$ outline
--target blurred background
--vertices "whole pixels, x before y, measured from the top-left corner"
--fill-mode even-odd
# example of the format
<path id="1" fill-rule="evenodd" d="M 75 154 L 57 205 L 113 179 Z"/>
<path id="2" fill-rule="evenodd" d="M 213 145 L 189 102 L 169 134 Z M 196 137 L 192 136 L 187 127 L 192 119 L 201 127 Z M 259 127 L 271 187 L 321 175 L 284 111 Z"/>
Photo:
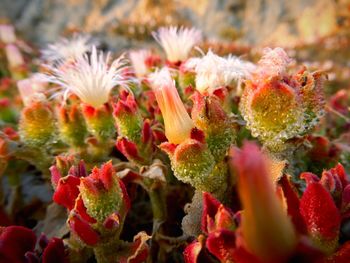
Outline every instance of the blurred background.
<path id="1" fill-rule="evenodd" d="M 150 39 L 149 32 L 161 25 L 173 24 L 180 25 L 192 25 L 202 29 L 208 39 L 221 39 L 229 41 L 233 40 L 243 44 L 256 45 L 270 45 L 291 46 L 314 43 L 323 38 L 336 33 L 340 29 L 348 26 L 350 0 L 216 0 L 60 0 L 0 0 L 0 18 L 10 20 L 26 38 L 37 43 L 53 42 L 64 32 L 76 30 L 99 35 L 113 47 L 118 49 L 131 45 L 137 45 L 138 40 L 146 41 Z"/>
<path id="2" fill-rule="evenodd" d="M 221 56 L 230 53 L 247 56 L 254 61 L 254 54 L 266 46 L 280 46 L 286 48 L 291 56 L 316 68 L 331 72 L 330 77 L 348 85 L 350 62 L 350 0 L 192 0 L 13 0 L 0 0 L 0 23 L 10 23 L 14 24 L 20 35 L 37 47 L 42 48 L 48 43 L 56 41 L 60 36 L 67 36 L 74 32 L 82 32 L 90 34 L 98 39 L 101 44 L 116 52 L 121 52 L 131 48 L 150 47 L 159 48 L 151 36 L 151 32 L 164 25 L 174 25 L 195 26 L 203 31 L 205 38 L 204 43 L 200 46 L 204 51 L 210 48 Z"/>

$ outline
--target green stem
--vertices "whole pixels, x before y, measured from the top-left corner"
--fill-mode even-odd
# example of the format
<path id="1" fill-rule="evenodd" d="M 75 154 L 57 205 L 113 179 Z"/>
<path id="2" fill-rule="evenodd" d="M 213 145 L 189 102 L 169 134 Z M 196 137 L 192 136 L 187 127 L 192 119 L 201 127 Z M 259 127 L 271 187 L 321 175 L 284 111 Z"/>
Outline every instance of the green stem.
<path id="1" fill-rule="evenodd" d="M 159 243 L 159 234 L 162 234 L 163 230 L 162 229 L 162 224 L 166 219 L 167 215 L 165 199 L 164 193 L 164 189 L 162 186 L 158 186 L 158 187 L 151 189 L 148 191 L 152 208 L 153 216 L 153 229 L 150 258 L 152 259 L 152 262 L 163 262 L 165 257 L 166 253 Z"/>
<path id="2" fill-rule="evenodd" d="M 82 263 L 86 262 L 92 257 L 93 251 L 92 249 L 86 246 L 82 245 L 81 241 L 78 240 L 74 235 L 70 235 L 70 238 L 68 239 L 69 253 L 69 262 L 74 263 Z"/>
<path id="3" fill-rule="evenodd" d="M 20 159 L 27 161 L 35 166 L 36 166 L 37 169 L 41 171 L 44 177 L 44 178 L 49 179 L 50 177 L 49 168 L 53 162 L 53 157 L 49 155 L 48 154 L 44 149 L 34 148 L 24 146 L 24 147 L 20 148 L 19 147 L 15 153 L 15 156 Z"/>
<path id="4" fill-rule="evenodd" d="M 164 198 L 164 192 L 162 187 L 157 187 L 156 189 L 152 189 L 148 192 L 149 194 L 151 204 L 152 208 L 154 221 L 162 222 L 163 221 L 166 219 L 166 206 Z"/>
<path id="5" fill-rule="evenodd" d="M 120 241 L 119 240 L 115 240 L 113 241 L 107 242 L 99 245 L 95 247 L 94 248 L 93 250 L 95 255 L 96 261 L 99 263 L 115 263 L 119 262 L 118 259 L 119 253 L 118 249 Z"/>

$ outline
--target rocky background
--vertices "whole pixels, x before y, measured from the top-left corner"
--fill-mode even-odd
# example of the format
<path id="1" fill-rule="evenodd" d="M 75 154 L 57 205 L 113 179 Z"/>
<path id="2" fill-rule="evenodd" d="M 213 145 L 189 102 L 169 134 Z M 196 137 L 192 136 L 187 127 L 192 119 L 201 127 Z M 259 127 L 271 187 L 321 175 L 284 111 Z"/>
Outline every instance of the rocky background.
<path id="1" fill-rule="evenodd" d="M 343 26 L 349 12 L 349 0 L 246 0 L 115 0 L 0 0 L 0 20 L 10 20 L 26 38 L 40 45 L 54 41 L 63 33 L 76 30 L 83 31 L 102 38 L 111 47 L 117 50 L 132 46 L 137 46 L 150 40 L 149 33 L 160 25 L 168 24 L 187 25 L 193 25 L 202 29 L 207 39 L 218 39 L 230 41 L 234 40 L 238 43 L 263 46 L 268 45 L 277 45 L 287 47 L 292 47 L 297 45 L 314 43 L 322 38 L 333 34 Z"/>

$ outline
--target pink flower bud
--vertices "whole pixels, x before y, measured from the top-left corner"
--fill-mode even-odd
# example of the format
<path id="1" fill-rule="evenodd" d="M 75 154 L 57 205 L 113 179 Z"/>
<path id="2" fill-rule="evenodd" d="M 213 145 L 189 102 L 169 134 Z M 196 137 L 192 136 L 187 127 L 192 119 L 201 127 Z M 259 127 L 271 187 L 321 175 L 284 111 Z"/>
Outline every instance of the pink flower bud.
<path id="1" fill-rule="evenodd" d="M 152 88 L 154 92 L 159 106 L 163 116 L 165 128 L 165 134 L 169 142 L 172 143 L 178 144 L 190 137 L 190 133 L 194 125 L 182 102 L 175 86 L 174 80 L 172 79 L 169 71 L 167 68 L 163 68 L 163 69 L 159 71 L 154 73 L 149 77 L 149 81 Z"/>
<path id="2" fill-rule="evenodd" d="M 291 221 L 282 205 L 280 200 L 276 193 L 276 188 L 267 167 L 266 157 L 262 155 L 257 146 L 251 143 L 245 143 L 241 152 L 230 152 L 234 160 L 233 164 L 237 171 L 238 181 L 238 190 L 241 202 L 243 207 L 241 223 L 242 237 L 244 241 L 244 245 L 247 250 L 261 259 L 270 262 L 281 262 L 289 257 L 294 250 L 296 243 L 296 235 Z"/>

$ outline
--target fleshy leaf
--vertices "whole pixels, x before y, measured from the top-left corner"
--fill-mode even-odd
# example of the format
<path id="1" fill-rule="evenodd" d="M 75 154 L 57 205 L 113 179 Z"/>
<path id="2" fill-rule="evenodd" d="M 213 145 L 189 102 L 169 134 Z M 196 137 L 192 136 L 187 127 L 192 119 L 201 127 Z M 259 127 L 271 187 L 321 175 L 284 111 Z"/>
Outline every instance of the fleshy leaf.
<path id="1" fill-rule="evenodd" d="M 312 237 L 316 245 L 317 245 L 327 253 L 334 251 L 338 244 L 339 231 L 340 225 L 340 214 L 329 192 L 319 183 L 310 183 L 307 187 L 300 201 L 300 211 L 305 221 L 309 233 Z"/>

